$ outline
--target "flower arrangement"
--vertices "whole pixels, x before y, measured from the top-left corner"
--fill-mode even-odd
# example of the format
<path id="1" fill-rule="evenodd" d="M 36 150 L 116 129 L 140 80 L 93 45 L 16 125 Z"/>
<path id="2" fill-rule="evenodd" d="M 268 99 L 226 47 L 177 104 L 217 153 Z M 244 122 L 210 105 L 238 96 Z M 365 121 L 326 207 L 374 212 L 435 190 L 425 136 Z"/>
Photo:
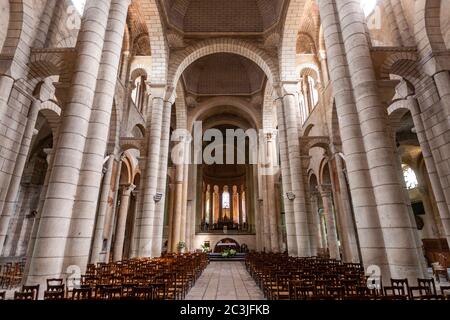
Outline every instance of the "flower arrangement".
<path id="1" fill-rule="evenodd" d="M 186 246 L 185 242 L 184 241 L 180 241 L 177 245 L 177 248 L 179 253 L 183 253 Z"/>
<path id="2" fill-rule="evenodd" d="M 222 257 L 227 258 L 235 256 L 237 252 L 235 251 L 237 250 L 231 249 L 225 249 L 222 253 Z"/>

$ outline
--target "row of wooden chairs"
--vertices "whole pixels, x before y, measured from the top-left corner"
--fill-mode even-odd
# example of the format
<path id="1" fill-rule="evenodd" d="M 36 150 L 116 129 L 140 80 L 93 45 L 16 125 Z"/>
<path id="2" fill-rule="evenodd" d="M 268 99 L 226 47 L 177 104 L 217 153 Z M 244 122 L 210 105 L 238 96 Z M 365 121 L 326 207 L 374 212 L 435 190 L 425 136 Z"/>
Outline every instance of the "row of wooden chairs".
<path id="1" fill-rule="evenodd" d="M 112 263 L 101 263 L 88 265 L 86 272 L 81 278 L 74 279 L 69 277 L 64 284 L 64 279 L 47 279 L 47 287 L 44 293 L 44 300 L 116 300 L 123 299 L 156 300 L 183 299 L 210 261 L 205 253 L 190 253 L 180 255 L 172 254 L 159 258 L 149 258 L 133 259 Z M 39 285 L 35 286 L 23 286 L 20 291 L 14 292 L 14 300 L 36 300 L 39 296 Z"/>
<path id="2" fill-rule="evenodd" d="M 0 288 L 5 289 L 11 289 L 19 286 L 22 280 L 25 264 L 25 260 L 18 262 L 10 262 L 0 265 Z"/>
<path id="3" fill-rule="evenodd" d="M 390 286 L 383 287 L 381 276 L 375 283 L 371 283 L 372 279 L 365 275 L 363 265 L 356 263 L 345 263 L 335 260 L 316 257 L 302 258 L 290 257 L 283 254 L 261 253 L 252 253 L 247 255 L 245 263 L 248 271 L 262 290 L 266 298 L 270 300 L 345 300 L 376 299 L 399 300 L 431 299 L 438 300 L 447 298 L 445 287 L 441 287 L 441 294 L 437 293 L 434 279 L 417 279 L 418 286 L 410 286 L 407 279 L 391 279 Z"/>

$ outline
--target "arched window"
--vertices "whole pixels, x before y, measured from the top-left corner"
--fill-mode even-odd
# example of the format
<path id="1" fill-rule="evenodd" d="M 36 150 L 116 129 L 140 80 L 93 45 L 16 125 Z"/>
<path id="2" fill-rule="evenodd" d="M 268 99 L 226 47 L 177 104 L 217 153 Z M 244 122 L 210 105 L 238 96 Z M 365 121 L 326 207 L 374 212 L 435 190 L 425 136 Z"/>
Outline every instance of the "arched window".
<path id="1" fill-rule="evenodd" d="M 316 84 L 314 79 L 310 76 L 308 76 L 308 83 L 310 88 L 309 91 L 311 96 L 312 108 L 314 108 L 317 104 L 319 100 L 319 96 L 318 92 L 316 88 Z"/>
<path id="2" fill-rule="evenodd" d="M 410 190 L 417 188 L 418 184 L 417 178 L 414 171 L 407 165 L 405 164 L 402 165 L 403 175 L 407 189 Z"/>
<path id="3" fill-rule="evenodd" d="M 230 209 L 230 193 L 228 191 L 224 191 L 222 195 L 222 208 L 225 209 Z"/>
<path id="4" fill-rule="evenodd" d="M 143 112 L 144 101 L 146 89 L 145 84 L 145 76 L 141 76 L 135 79 L 133 89 L 131 95 L 132 100 L 136 107 L 140 112 Z"/>

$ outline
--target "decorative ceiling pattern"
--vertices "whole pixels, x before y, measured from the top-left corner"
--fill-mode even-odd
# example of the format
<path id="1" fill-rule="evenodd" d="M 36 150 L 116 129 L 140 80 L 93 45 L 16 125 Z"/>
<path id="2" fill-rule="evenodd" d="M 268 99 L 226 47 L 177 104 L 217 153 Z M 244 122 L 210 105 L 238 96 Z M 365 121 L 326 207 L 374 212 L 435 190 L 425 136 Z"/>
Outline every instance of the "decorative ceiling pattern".
<path id="1" fill-rule="evenodd" d="M 169 23 L 179 30 L 185 33 L 261 33 L 269 29 L 279 21 L 285 0 L 183 0 L 167 0 L 162 1 Z"/>

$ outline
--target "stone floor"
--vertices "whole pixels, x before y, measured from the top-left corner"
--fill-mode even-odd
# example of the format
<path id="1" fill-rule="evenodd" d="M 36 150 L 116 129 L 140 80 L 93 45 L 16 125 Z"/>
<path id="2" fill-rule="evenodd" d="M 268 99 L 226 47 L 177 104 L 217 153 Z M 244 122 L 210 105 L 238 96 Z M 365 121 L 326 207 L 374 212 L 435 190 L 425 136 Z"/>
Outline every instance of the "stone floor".
<path id="1" fill-rule="evenodd" d="M 225 262 L 217 261 L 212 261 L 197 281 L 186 297 L 186 300 L 263 300 L 264 297 L 262 292 L 248 273 L 243 262 L 237 261 L 229 261 Z"/>

